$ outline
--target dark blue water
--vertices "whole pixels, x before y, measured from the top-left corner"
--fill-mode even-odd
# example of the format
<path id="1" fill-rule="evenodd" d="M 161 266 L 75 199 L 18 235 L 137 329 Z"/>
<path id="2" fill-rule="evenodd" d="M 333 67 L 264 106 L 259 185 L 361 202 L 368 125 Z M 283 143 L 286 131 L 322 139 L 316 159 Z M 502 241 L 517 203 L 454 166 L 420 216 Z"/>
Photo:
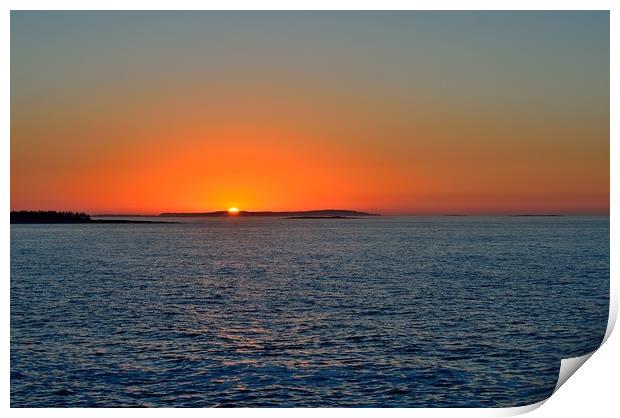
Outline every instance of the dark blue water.
<path id="1" fill-rule="evenodd" d="M 11 225 L 11 406 L 192 406 L 295 406 L 459 407 L 524 405 L 549 397 L 556 383 L 561 358 L 582 355 L 596 349 L 604 336 L 608 314 L 609 280 L 609 217 L 420 217 L 328 220 L 250 219 L 219 219 L 180 224 Z"/>

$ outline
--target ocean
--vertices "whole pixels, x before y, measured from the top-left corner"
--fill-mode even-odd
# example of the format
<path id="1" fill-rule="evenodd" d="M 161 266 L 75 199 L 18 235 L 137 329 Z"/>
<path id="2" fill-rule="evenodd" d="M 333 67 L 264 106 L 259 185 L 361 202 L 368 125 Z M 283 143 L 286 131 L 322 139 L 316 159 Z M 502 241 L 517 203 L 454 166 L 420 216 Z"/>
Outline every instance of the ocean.
<path id="1" fill-rule="evenodd" d="M 215 407 L 504 407 L 530 404 L 549 397 L 556 385 L 561 358 L 583 355 L 599 347 L 607 325 L 609 297 L 609 217 L 454 217 L 379 217 L 355 219 L 193 218 L 174 224 L 109 224 L 11 225 L 10 300 L 10 407 L 122 407 L 126 406 Z"/>

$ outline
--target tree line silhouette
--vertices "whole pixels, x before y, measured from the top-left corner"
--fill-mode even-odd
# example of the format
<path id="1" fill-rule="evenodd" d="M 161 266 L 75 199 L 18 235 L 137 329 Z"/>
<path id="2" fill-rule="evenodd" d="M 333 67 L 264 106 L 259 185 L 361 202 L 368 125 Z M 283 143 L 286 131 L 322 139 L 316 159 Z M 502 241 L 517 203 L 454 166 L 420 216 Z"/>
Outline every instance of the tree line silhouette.
<path id="1" fill-rule="evenodd" d="M 10 219 L 11 223 L 70 223 L 91 222 L 90 215 L 83 212 L 59 211 L 10 211 Z"/>

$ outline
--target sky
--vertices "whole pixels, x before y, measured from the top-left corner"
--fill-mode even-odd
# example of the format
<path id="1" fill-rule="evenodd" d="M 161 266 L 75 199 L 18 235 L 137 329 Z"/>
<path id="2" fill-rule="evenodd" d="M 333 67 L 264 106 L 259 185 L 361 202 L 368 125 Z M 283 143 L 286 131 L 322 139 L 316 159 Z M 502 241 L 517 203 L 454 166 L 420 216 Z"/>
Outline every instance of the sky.
<path id="1" fill-rule="evenodd" d="M 93 213 L 147 213 L 223 210 L 233 206 L 246 210 L 352 209 L 391 214 L 609 213 L 609 13 L 604 11 L 421 12 L 212 12 L 12 11 L 11 16 L 11 210 L 78 210 Z"/>

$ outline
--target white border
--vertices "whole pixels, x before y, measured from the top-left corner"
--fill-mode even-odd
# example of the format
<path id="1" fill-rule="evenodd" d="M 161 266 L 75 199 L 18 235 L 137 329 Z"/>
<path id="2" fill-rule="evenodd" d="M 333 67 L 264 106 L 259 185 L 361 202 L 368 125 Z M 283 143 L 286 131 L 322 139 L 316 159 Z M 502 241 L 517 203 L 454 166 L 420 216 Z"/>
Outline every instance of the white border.
<path id="1" fill-rule="evenodd" d="M 576 0 L 524 0 L 520 1 L 508 0 L 503 1 L 483 0 L 466 1 L 462 0 L 438 0 L 434 1 L 412 0 L 385 0 L 381 1 L 373 0 L 298 0 L 294 1 L 278 0 L 242 0 L 220 1 L 180 0 L 173 1 L 165 0 L 91 0 L 87 1 L 73 0 L 9 0 L 4 2 L 9 10 L 147 10 L 284 10 L 387 10 L 391 9 L 400 10 L 611 10 L 614 2 L 609 0 L 592 0 L 588 1 Z"/>
<path id="2" fill-rule="evenodd" d="M 143 1 L 135 0 L 82 1 L 70 0 L 47 1 L 43 0 L 9 0 L 2 2 L 0 46 L 3 57 L 10 57 L 10 10 L 56 9 L 61 10 L 131 10 L 148 9 L 165 10 L 198 9 L 227 10 L 249 10 L 360 9 L 370 10 L 387 9 L 443 10 L 611 10 L 611 74 L 618 74 L 617 47 L 619 17 L 617 2 L 600 0 L 580 1 L 525 0 L 519 1 L 479 1 L 449 0 L 432 2 L 415 0 L 352 1 L 336 0 L 295 1 L 243 0 L 224 2 L 189 0 L 166 1 L 162 0 Z M 595 412 L 606 415 L 617 408 L 615 382 L 618 370 L 618 337 L 613 335 L 580 370 L 577 377 L 572 379 L 547 401 L 545 406 L 533 412 L 538 416 L 581 416 Z M 385 409 L 381 410 L 365 409 L 237 409 L 233 410 L 171 409 L 138 410 L 118 409 L 38 409 L 36 413 L 52 417 L 88 415 L 106 417 L 111 413 L 120 415 L 163 416 L 177 415 L 190 416 L 242 416 L 287 417 L 291 415 L 313 417 L 317 415 L 371 417 L 381 414 L 404 417 L 413 413 L 423 416 L 503 416 L 526 412 L 541 405 L 536 405 L 511 409 Z M 9 247 L 10 227 L 9 223 L 10 153 L 10 67 L 5 59 L 0 67 L 2 84 L 0 128 L 3 132 L 0 156 L 0 224 L 5 237 L 1 243 L 2 253 L 1 257 L 3 284 L 2 293 L 4 343 L 0 348 L 4 365 L 0 396 L 2 407 L 9 416 L 27 416 L 34 412 L 30 409 L 8 409 L 10 400 L 9 368 L 9 323 L 10 313 L 9 270 Z M 606 338 L 610 336 L 618 311 L 617 267 L 619 255 L 617 243 L 619 210 L 617 190 L 619 166 L 617 129 L 618 123 L 618 85 L 611 76 L 611 168 L 610 172 L 611 190 L 611 295 L 610 318 Z"/>

